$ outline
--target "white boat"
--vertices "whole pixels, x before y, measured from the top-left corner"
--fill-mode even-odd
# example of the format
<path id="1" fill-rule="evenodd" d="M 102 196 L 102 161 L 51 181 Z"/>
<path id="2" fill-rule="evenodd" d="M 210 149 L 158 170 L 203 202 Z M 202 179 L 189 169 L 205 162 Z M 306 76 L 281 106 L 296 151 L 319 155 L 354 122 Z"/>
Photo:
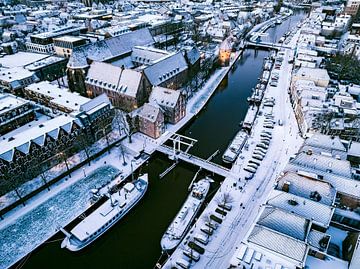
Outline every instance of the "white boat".
<path id="1" fill-rule="evenodd" d="M 66 248 L 72 251 L 79 251 L 94 241 L 128 213 L 141 199 L 147 191 L 148 185 L 148 175 L 144 174 L 134 181 L 125 184 L 120 190 L 113 194 L 109 195 L 109 199 L 72 229 L 69 233 L 63 230 L 66 236 L 61 245 L 62 248 Z"/>
<path id="2" fill-rule="evenodd" d="M 275 22 L 275 24 L 279 24 L 278 25 L 282 23 L 282 20 L 281 19 L 277 19 Z"/>
<path id="3" fill-rule="evenodd" d="M 251 131 L 252 128 L 258 112 L 258 107 L 254 106 L 250 106 L 248 110 L 244 120 L 242 126 L 245 130 Z"/>
<path id="4" fill-rule="evenodd" d="M 204 201 L 210 187 L 210 181 L 208 178 L 204 178 L 194 184 L 191 191 L 182 207 L 164 234 L 161 240 L 161 247 L 163 251 L 170 251 L 177 247 L 185 235 L 195 217 Z"/>
<path id="5" fill-rule="evenodd" d="M 226 163 L 230 163 L 234 162 L 239 154 L 240 154 L 241 150 L 245 144 L 248 137 L 247 133 L 243 131 L 239 131 L 235 136 L 231 143 L 229 145 L 227 149 L 224 153 L 222 157 L 223 161 Z"/>

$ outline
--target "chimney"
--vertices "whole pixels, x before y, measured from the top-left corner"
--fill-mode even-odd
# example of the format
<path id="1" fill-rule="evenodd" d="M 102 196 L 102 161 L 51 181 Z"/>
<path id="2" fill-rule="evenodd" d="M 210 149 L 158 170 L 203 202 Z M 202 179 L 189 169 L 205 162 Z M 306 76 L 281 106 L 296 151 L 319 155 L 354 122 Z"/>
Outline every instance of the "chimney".
<path id="1" fill-rule="evenodd" d="M 287 192 L 289 192 L 290 182 L 289 181 L 285 181 L 282 187 L 282 191 Z"/>

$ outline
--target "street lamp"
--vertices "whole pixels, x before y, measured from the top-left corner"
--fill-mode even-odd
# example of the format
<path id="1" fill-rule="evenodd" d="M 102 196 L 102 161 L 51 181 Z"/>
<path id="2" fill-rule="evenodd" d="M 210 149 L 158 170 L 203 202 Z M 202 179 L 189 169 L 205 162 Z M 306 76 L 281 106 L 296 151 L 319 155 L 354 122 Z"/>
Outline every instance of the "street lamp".
<path id="1" fill-rule="evenodd" d="M 133 159 L 132 159 L 130 163 L 131 167 L 131 173 L 132 181 L 134 181 L 133 167 L 132 163 L 136 161 Z"/>

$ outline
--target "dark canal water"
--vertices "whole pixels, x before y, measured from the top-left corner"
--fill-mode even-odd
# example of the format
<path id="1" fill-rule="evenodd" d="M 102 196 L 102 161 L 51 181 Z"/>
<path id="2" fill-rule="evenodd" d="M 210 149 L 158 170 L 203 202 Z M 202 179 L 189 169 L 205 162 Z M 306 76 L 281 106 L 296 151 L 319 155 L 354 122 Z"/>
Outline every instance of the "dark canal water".
<path id="1" fill-rule="evenodd" d="M 187 189 L 197 168 L 182 163 L 164 178 L 160 180 L 158 175 L 166 169 L 170 163 L 166 157 L 159 154 L 152 157 L 148 165 L 144 166 L 141 172 L 148 172 L 150 177 L 150 183 L 148 192 L 139 204 L 122 220 L 83 251 L 75 253 L 60 248 L 61 241 L 46 243 L 33 252 L 22 268 L 68 268 L 109 268 L 132 269 L 152 268 L 161 254 L 160 239 L 187 196 Z M 239 129 L 239 123 L 244 119 L 248 106 L 246 99 L 250 94 L 252 89 L 256 84 L 261 71 L 264 57 L 268 55 L 267 51 L 246 50 L 241 58 L 236 64 L 225 81 L 221 85 L 205 108 L 190 124 L 183 129 L 181 133 L 199 140 L 191 151 L 195 155 L 206 158 L 219 148 L 221 153 L 214 160 L 220 164 L 221 155 L 234 135 Z M 304 17 L 304 13 L 299 12 L 279 26 L 269 29 L 269 38 L 275 37 L 280 38 L 282 34 L 293 27 Z M 215 178 L 216 182 L 212 185 L 212 192 L 216 190 L 221 178 Z M 64 237 L 61 233 L 50 240 Z"/>

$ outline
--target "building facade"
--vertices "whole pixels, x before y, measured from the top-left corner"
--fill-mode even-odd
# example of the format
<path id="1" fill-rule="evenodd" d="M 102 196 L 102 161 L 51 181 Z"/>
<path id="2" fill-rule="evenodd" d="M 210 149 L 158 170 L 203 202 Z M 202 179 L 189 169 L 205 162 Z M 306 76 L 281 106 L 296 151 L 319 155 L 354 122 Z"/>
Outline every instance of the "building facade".
<path id="1" fill-rule="evenodd" d="M 0 136 L 15 129 L 20 126 L 25 124 L 31 121 L 35 118 L 35 115 L 33 107 L 28 101 L 10 94 L 0 94 Z"/>
<path id="2" fill-rule="evenodd" d="M 143 72 L 129 69 L 126 69 L 109 64 L 100 62 L 94 62 L 89 69 L 88 74 L 85 80 L 86 94 L 91 98 L 95 97 L 104 93 L 108 96 L 114 106 L 128 112 L 138 108 L 146 102 L 151 91 L 151 87 L 147 78 Z"/>

